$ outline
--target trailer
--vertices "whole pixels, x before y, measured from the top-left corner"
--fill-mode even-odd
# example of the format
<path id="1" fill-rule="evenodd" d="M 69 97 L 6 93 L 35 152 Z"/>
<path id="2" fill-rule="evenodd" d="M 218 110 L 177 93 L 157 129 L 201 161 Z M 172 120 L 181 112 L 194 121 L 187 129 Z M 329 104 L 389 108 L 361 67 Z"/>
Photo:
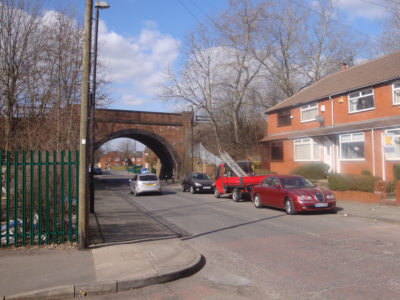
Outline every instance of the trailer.
<path id="1" fill-rule="evenodd" d="M 267 175 L 261 175 L 255 176 L 253 170 L 252 165 L 250 161 L 246 162 L 239 163 L 234 161 L 226 152 L 221 152 L 221 158 L 224 163 L 219 165 L 217 169 L 216 177 L 214 183 L 214 193 L 216 198 L 220 197 L 224 194 L 231 194 L 232 198 L 235 202 L 239 201 L 244 195 L 249 195 L 251 191 L 253 186 L 258 185 Z"/>

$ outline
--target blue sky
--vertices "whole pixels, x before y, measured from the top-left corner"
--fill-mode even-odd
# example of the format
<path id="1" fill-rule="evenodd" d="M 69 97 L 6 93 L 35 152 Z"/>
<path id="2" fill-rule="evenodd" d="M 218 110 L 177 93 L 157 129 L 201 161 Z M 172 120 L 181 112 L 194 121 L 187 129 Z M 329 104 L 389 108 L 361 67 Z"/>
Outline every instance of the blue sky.
<path id="1" fill-rule="evenodd" d="M 114 102 L 109 108 L 148 111 L 173 111 L 172 105 L 159 99 L 158 94 L 158 88 L 165 78 L 165 72 L 170 65 L 177 67 L 184 36 L 194 30 L 199 21 L 205 21 L 205 14 L 216 15 L 228 6 L 228 0 L 109 0 L 110 8 L 100 11 L 99 44 L 99 60 L 104 66 L 103 72 L 107 79 L 111 81 L 109 92 Z M 355 35 L 364 34 L 372 39 L 380 32 L 377 25 L 385 13 L 385 0 L 338 0 L 337 4 L 339 9 L 336 20 L 354 29 Z M 73 0 L 79 13 L 83 16 L 85 0 Z M 299 4 L 306 1 L 299 0 Z"/>

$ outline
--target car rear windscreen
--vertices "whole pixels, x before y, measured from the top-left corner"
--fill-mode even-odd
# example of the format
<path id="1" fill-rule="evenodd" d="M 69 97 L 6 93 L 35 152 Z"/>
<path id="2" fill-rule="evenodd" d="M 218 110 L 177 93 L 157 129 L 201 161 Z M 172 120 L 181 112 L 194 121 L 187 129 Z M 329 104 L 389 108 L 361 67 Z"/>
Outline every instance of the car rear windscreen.
<path id="1" fill-rule="evenodd" d="M 140 176 L 139 179 L 141 181 L 156 181 L 158 180 L 157 176 L 153 175 L 147 175 L 143 176 Z"/>

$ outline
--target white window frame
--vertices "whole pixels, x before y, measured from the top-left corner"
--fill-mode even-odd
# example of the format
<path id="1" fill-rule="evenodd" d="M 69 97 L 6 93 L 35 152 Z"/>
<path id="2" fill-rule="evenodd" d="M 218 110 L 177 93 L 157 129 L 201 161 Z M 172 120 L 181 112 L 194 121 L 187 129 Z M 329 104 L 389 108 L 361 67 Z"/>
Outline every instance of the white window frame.
<path id="1" fill-rule="evenodd" d="M 392 93 L 393 105 L 400 105 L 400 81 L 399 81 L 392 83 Z M 397 96 L 397 102 L 396 99 L 396 94 Z"/>
<path id="2" fill-rule="evenodd" d="M 364 161 L 365 159 L 365 137 L 364 132 L 359 132 L 355 133 L 343 134 L 339 136 L 339 144 L 340 160 L 343 161 Z M 353 143 L 355 142 L 363 142 L 364 144 L 364 156 L 361 158 L 343 158 L 342 148 L 342 144 L 347 143 Z M 345 136 L 350 136 L 350 141 L 346 141 L 344 142 L 342 141 Z M 362 138 L 357 138 L 357 136 L 361 136 L 362 134 Z"/>
<path id="3" fill-rule="evenodd" d="M 313 103 L 315 104 L 309 104 L 301 107 L 300 113 L 301 117 L 301 122 L 306 122 L 315 121 L 315 116 L 317 116 L 319 111 L 318 108 L 318 103 Z M 311 119 L 303 119 L 303 112 L 307 112 L 308 111 L 313 110 L 316 109 L 316 115 Z"/>
<path id="4" fill-rule="evenodd" d="M 394 143 L 396 138 L 396 141 L 400 140 L 400 128 L 395 128 L 391 129 L 385 130 L 385 135 L 392 134 L 390 133 L 398 132 L 398 134 L 393 134 L 391 138 L 392 143 Z M 400 159 L 400 153 L 396 156 L 389 157 L 390 155 L 389 153 L 385 153 L 385 159 L 388 161 L 399 161 Z"/>
<path id="5" fill-rule="evenodd" d="M 321 160 L 320 149 L 320 144 L 316 142 L 311 138 L 306 138 L 302 139 L 297 139 L 293 141 L 293 153 L 294 161 L 300 161 L 298 162 L 305 161 L 319 161 Z M 298 146 L 299 145 L 310 145 L 311 150 L 310 153 L 310 158 L 306 159 L 300 159 L 296 158 L 296 146 Z"/>
<path id="6" fill-rule="evenodd" d="M 374 89 L 372 88 L 368 88 L 370 89 L 365 89 L 357 92 L 353 92 L 348 94 L 348 109 L 349 113 L 355 113 L 372 110 L 375 109 L 375 104 Z M 354 99 L 358 100 L 365 97 L 369 97 L 367 96 L 372 96 L 373 98 L 373 106 L 368 108 L 357 110 L 355 110 L 351 111 L 351 105 L 352 99 Z M 371 90 L 371 93 L 370 93 L 363 95 L 361 94 L 364 92 L 368 91 Z M 357 94 L 358 94 L 358 96 L 350 96 Z"/>

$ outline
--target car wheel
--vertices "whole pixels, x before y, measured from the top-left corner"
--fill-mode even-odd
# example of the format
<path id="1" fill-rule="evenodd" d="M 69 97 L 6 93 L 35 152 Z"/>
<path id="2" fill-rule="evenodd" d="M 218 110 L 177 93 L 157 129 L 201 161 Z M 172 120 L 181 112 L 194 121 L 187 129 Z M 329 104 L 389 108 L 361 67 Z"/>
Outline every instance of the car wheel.
<path id="1" fill-rule="evenodd" d="M 215 198 L 220 198 L 221 196 L 221 195 L 216 187 L 215 186 L 214 194 Z"/>
<path id="2" fill-rule="evenodd" d="M 238 189 L 234 189 L 232 193 L 232 198 L 234 202 L 238 202 L 240 200 L 241 196 L 240 191 Z"/>
<path id="3" fill-rule="evenodd" d="M 181 190 L 182 192 L 186 192 L 185 186 L 182 184 L 181 186 Z"/>
<path id="4" fill-rule="evenodd" d="M 286 199 L 284 204 L 286 213 L 289 215 L 292 215 L 296 213 L 293 203 L 291 199 Z"/>
<path id="5" fill-rule="evenodd" d="M 190 193 L 193 194 L 195 193 L 195 190 L 193 186 L 191 186 L 190 189 Z"/>
<path id="6" fill-rule="evenodd" d="M 131 194 L 135 194 L 134 193 L 131 189 L 130 192 Z"/>
<path id="7" fill-rule="evenodd" d="M 263 206 L 261 202 L 260 197 L 258 194 L 255 194 L 254 197 L 254 206 L 257 208 L 262 208 Z"/>

